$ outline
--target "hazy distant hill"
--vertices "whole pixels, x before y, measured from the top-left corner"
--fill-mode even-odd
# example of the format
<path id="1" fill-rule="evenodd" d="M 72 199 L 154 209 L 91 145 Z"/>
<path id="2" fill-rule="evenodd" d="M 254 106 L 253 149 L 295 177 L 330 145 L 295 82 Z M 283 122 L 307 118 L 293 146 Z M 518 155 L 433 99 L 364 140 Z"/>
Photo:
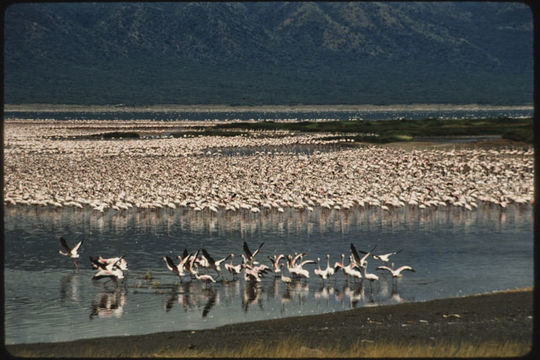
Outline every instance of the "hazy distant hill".
<path id="1" fill-rule="evenodd" d="M 99 3 L 15 4 L 6 9 L 4 29 L 5 103 L 151 104 L 162 103 L 264 104 L 459 103 L 517 104 L 532 103 L 533 83 L 532 14 L 529 8 L 519 3 L 434 3 L 312 2 L 272 3 L 257 2 L 197 3 Z"/>

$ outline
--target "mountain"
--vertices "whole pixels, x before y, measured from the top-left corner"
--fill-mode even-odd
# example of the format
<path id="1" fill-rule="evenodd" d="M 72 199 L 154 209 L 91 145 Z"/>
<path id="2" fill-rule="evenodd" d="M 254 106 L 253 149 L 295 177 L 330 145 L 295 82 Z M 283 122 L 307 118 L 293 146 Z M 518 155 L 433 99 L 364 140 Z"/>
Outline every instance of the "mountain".
<path id="1" fill-rule="evenodd" d="M 221 104 L 244 105 L 269 104 L 360 104 L 453 103 L 516 104 L 533 103 L 533 23 L 531 9 L 522 3 L 470 2 L 291 2 L 121 3 L 16 3 L 5 9 L 4 17 L 4 103 L 125 104 Z"/>

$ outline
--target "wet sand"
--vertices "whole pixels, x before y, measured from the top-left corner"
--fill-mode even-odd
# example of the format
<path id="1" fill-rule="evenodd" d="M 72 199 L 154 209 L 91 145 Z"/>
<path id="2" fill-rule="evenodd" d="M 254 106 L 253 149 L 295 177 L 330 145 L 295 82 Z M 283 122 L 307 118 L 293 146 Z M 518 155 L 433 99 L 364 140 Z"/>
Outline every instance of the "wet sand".
<path id="1" fill-rule="evenodd" d="M 281 341 L 293 339 L 314 349 L 330 345 L 337 345 L 347 348 L 359 342 L 384 345 L 393 344 L 422 345 L 439 344 L 459 344 L 465 342 L 470 344 L 503 343 L 512 342 L 519 343 L 523 349 L 532 349 L 533 339 L 533 292 L 531 288 L 456 298 L 435 300 L 423 302 L 363 308 L 327 314 L 243 323 L 224 326 L 209 330 L 166 332 L 144 335 L 89 339 L 66 342 L 10 345 L 5 348 L 11 355 L 41 357 L 154 357 L 163 354 L 185 354 L 177 356 L 189 356 L 190 352 L 212 348 L 223 350 L 239 350 L 247 345 L 256 343 L 277 344 Z"/>

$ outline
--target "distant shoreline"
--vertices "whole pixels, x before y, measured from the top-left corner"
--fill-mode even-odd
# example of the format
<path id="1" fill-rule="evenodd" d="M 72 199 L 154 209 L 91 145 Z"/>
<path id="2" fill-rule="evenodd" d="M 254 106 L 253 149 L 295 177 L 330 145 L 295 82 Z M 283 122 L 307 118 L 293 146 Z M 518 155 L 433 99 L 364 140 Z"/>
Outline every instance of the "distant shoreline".
<path id="1" fill-rule="evenodd" d="M 78 105 L 56 104 L 4 104 L 4 111 L 17 112 L 33 111 L 54 112 L 82 111 L 95 112 L 104 112 L 108 111 L 125 112 L 234 112 L 309 112 L 332 111 L 368 111 L 373 112 L 396 111 L 456 111 L 461 110 L 468 111 L 511 110 L 533 110 L 535 105 L 490 105 L 468 104 L 411 104 L 377 105 L 364 104 L 354 105 L 267 105 L 242 106 L 220 105 L 189 105 L 167 104 L 142 106 L 128 106 L 123 104 L 111 105 Z"/>

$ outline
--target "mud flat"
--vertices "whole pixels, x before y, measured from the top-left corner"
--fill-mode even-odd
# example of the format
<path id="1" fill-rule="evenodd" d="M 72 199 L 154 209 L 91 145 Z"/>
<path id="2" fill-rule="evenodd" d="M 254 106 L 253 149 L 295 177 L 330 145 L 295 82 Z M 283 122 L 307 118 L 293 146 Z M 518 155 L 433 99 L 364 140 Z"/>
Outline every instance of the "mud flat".
<path id="1" fill-rule="evenodd" d="M 284 344 L 289 346 L 286 352 L 281 349 L 277 356 L 337 356 L 324 351 L 330 347 L 342 354 L 355 357 L 367 356 L 441 356 L 445 357 L 463 354 L 460 349 L 468 346 L 474 351 L 464 356 L 490 356 L 490 350 L 507 349 L 504 353 L 497 352 L 495 356 L 522 356 L 536 350 L 533 346 L 533 288 L 526 288 L 464 297 L 373 307 L 365 307 L 348 311 L 317 315 L 235 324 L 207 330 L 158 333 L 138 336 L 123 336 L 80 340 L 69 342 L 8 345 L 6 349 L 11 355 L 30 357 L 138 357 L 251 356 L 276 356 L 272 350 Z M 248 352 L 250 348 L 262 353 Z M 425 354 L 421 353 L 424 349 L 431 349 Z M 410 350 L 419 349 L 420 354 Z"/>

